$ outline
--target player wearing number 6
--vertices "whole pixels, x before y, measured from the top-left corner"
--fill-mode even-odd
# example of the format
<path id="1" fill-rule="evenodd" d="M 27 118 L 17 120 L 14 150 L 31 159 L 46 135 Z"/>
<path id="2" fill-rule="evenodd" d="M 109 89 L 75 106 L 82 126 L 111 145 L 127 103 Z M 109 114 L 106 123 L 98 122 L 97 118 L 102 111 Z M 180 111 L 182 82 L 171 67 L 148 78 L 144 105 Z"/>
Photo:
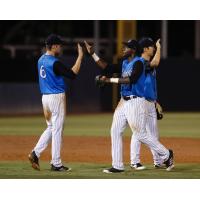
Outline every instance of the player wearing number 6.
<path id="1" fill-rule="evenodd" d="M 40 90 L 42 95 L 42 102 L 45 119 L 47 124 L 47 128 L 42 134 L 38 142 L 32 151 L 29 155 L 29 159 L 33 168 L 40 171 L 39 158 L 41 154 L 47 147 L 50 141 L 52 141 L 52 150 L 51 171 L 69 171 L 70 168 L 63 166 L 60 155 L 65 116 L 66 108 L 66 100 L 65 91 L 67 90 L 67 86 L 64 81 L 64 77 L 71 79 L 74 79 L 79 72 L 83 56 L 83 52 L 82 48 L 78 43 L 78 57 L 74 65 L 71 69 L 67 68 L 57 57 L 61 52 L 64 42 L 58 35 L 50 34 L 46 40 L 46 53 L 39 58 L 38 63 L 38 70 Z"/>

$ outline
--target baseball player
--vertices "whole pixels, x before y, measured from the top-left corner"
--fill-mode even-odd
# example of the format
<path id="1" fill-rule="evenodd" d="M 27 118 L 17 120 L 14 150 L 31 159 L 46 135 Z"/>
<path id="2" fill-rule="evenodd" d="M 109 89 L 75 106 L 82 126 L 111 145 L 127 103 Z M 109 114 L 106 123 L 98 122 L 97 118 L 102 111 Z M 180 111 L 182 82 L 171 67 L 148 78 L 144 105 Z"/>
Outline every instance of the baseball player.
<path id="1" fill-rule="evenodd" d="M 157 152 L 164 161 L 169 170 L 173 164 L 173 152 L 167 149 L 157 140 L 151 137 L 146 131 L 146 102 L 144 98 L 145 67 L 145 59 L 148 59 L 147 55 L 154 51 L 150 48 L 146 56 L 146 54 L 141 57 L 136 56 L 137 51 L 138 47 L 137 41 L 131 40 L 125 43 L 124 53 L 125 59 L 123 60 L 121 72 L 121 78 L 107 78 L 106 76 L 98 77 L 98 83 L 110 83 L 121 84 L 121 99 L 119 102 L 114 114 L 113 119 L 111 130 L 111 141 L 112 145 L 111 149 L 112 153 L 112 167 L 108 169 L 103 170 L 103 172 L 108 173 L 119 173 L 124 172 L 123 155 L 123 148 L 122 137 L 123 133 L 128 123 L 135 136 L 139 141 L 145 144 L 152 149 Z M 98 57 L 94 52 L 91 46 L 86 42 L 85 43 L 86 47 L 88 51 L 92 56 L 94 60 L 104 71 L 107 70 L 113 71 L 113 67 Z"/>
<path id="2" fill-rule="evenodd" d="M 147 133 L 151 135 L 153 137 L 158 140 L 159 138 L 157 123 L 157 114 L 156 109 L 157 101 L 156 103 L 157 97 L 156 76 L 156 68 L 159 64 L 160 60 L 160 38 L 156 43 L 156 52 L 154 57 L 151 62 L 146 64 L 146 77 L 144 91 L 145 98 L 147 102 L 147 114 L 146 129 Z M 132 167 L 136 166 L 141 163 L 140 162 L 140 151 L 141 143 L 133 133 L 133 135 L 131 139 L 131 165 Z M 142 38 L 139 42 L 140 47 L 141 49 L 141 53 L 143 54 L 146 48 L 153 46 L 152 47 L 154 46 L 154 41 L 150 38 Z M 159 168 L 163 167 L 163 162 L 164 162 L 161 158 L 155 151 L 151 149 L 152 155 L 153 155 L 154 165 L 155 168 Z M 145 169 L 144 165 L 142 169 L 142 166 L 134 169 L 141 170 Z"/>
<path id="3" fill-rule="evenodd" d="M 39 158 L 41 154 L 47 147 L 50 141 L 52 141 L 52 150 L 51 171 L 67 171 L 71 170 L 69 167 L 63 166 L 60 155 L 61 149 L 62 136 L 63 132 L 65 116 L 66 108 L 66 99 L 65 92 L 67 88 L 64 81 L 64 77 L 71 79 L 74 79 L 79 72 L 83 56 L 83 52 L 82 48 L 78 43 L 78 55 L 77 59 L 75 63 L 71 69 L 67 68 L 57 57 L 61 52 L 64 42 L 59 35 L 50 34 L 46 40 L 46 53 L 41 56 L 38 61 L 38 70 L 40 90 L 42 95 L 42 102 L 44 114 L 46 120 L 47 126 L 46 130 L 43 132 L 38 142 L 32 151 L 29 155 L 29 159 L 34 169 L 40 170 L 39 162 Z"/>

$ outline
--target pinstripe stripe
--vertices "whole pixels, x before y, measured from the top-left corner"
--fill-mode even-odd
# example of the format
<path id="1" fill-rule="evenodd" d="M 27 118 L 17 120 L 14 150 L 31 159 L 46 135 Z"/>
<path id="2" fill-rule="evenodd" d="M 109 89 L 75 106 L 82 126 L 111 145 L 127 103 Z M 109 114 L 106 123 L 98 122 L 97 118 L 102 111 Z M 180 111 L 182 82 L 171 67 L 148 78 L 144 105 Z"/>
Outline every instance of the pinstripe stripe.
<path id="1" fill-rule="evenodd" d="M 140 163 L 140 155 L 141 143 L 136 136 L 136 135 L 137 134 L 133 133 L 131 138 L 130 149 L 130 156 L 131 164 L 135 164 Z"/>
<path id="2" fill-rule="evenodd" d="M 147 102 L 148 115 L 147 116 L 147 123 L 146 127 L 147 131 L 147 134 L 151 135 L 151 137 L 156 138 L 154 139 L 159 140 L 159 136 L 157 122 L 157 116 L 154 102 Z M 151 151 L 153 156 L 154 164 L 162 164 L 163 162 L 163 161 L 160 157 L 157 152 L 155 152 L 152 148 Z"/>
<path id="3" fill-rule="evenodd" d="M 127 112 L 127 115 L 128 121 L 132 130 L 133 131 L 134 131 L 133 128 L 135 128 L 136 129 L 135 134 L 139 141 L 145 144 L 151 149 L 155 151 L 163 160 L 166 160 L 168 158 L 169 154 L 168 150 L 156 139 L 150 134 L 147 133 L 146 128 L 147 118 L 146 116 L 148 112 L 148 103 L 150 103 L 146 101 L 142 98 L 135 98 L 137 99 L 135 102 L 135 99 L 129 101 L 132 101 L 132 109 L 130 108 L 132 111 L 132 113 L 134 116 L 133 118 L 131 117 L 129 112 Z M 135 125 L 135 127 L 132 126 Z"/>
<path id="4" fill-rule="evenodd" d="M 112 167 L 119 169 L 124 169 L 123 160 L 123 149 L 122 136 L 128 122 L 129 125 L 133 133 L 131 141 L 131 150 L 130 155 L 132 164 L 139 163 L 140 161 L 139 154 L 140 156 L 140 149 L 141 143 L 145 144 L 151 149 L 154 156 L 155 161 L 159 159 L 166 160 L 169 155 L 169 151 L 158 141 L 157 120 L 155 120 L 155 111 L 152 106 L 147 104 L 149 103 L 143 98 L 138 97 L 127 101 L 120 101 L 120 106 L 117 107 L 114 114 L 113 119 L 111 130 L 112 154 Z M 152 114 L 151 118 L 146 116 L 150 115 L 148 114 Z"/>
<path id="5" fill-rule="evenodd" d="M 114 114 L 113 119 L 111 130 L 111 134 L 112 152 L 112 166 L 117 169 L 124 169 L 123 160 L 123 146 L 122 135 L 127 125 L 127 121 L 123 112 L 123 105 L 117 107 Z M 120 100 L 119 104 L 123 103 Z"/>
<path id="6" fill-rule="evenodd" d="M 44 131 L 34 149 L 37 155 L 39 156 L 44 150 L 48 145 L 48 144 L 51 138 L 52 140 L 52 158 L 51 162 L 54 166 L 58 167 L 62 165 L 60 154 L 61 150 L 62 138 L 64 126 L 65 115 L 66 103 L 65 98 L 65 93 L 61 93 L 59 94 L 55 94 L 43 95 L 42 98 L 43 109 L 48 109 L 51 113 L 51 118 L 48 122 L 46 120 L 48 128 Z"/>
<path id="7" fill-rule="evenodd" d="M 154 103 L 152 102 L 147 102 L 147 113 L 146 130 L 148 135 L 151 135 L 151 137 L 157 140 L 159 140 L 159 137 L 157 123 L 157 116 Z M 131 162 L 133 164 L 140 163 L 140 153 L 141 143 L 137 138 L 136 136 L 135 138 L 133 133 L 131 140 L 131 154 L 130 152 Z M 163 161 L 160 156 L 159 156 L 157 152 L 155 152 L 152 148 L 151 151 L 153 156 L 154 164 L 159 164 L 163 163 Z"/>

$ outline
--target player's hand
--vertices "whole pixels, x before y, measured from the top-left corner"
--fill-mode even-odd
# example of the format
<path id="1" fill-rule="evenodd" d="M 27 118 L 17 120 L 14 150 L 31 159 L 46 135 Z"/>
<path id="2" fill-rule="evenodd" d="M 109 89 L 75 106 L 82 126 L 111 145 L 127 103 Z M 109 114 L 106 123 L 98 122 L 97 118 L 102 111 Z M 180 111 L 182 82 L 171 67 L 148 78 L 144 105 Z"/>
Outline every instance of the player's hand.
<path id="1" fill-rule="evenodd" d="M 86 48 L 89 54 L 92 55 L 94 54 L 94 50 L 93 46 L 89 45 L 86 41 L 84 41 Z"/>
<path id="2" fill-rule="evenodd" d="M 79 43 L 78 42 L 77 48 L 78 46 L 78 56 L 82 58 L 83 58 L 83 49 Z"/>
<path id="3" fill-rule="evenodd" d="M 107 79 L 109 79 L 105 76 L 99 75 L 95 77 L 95 84 L 99 87 L 104 87 L 106 82 L 107 82 Z"/>
<path id="4" fill-rule="evenodd" d="M 156 48 L 161 48 L 160 39 L 160 37 L 156 42 Z"/>
<path id="5" fill-rule="evenodd" d="M 105 76 L 101 76 L 100 79 L 103 83 L 104 82 L 107 80 L 107 77 Z"/>
<path id="6" fill-rule="evenodd" d="M 161 106 L 157 101 L 155 104 L 157 116 L 157 119 L 160 120 L 163 118 L 163 110 Z"/>

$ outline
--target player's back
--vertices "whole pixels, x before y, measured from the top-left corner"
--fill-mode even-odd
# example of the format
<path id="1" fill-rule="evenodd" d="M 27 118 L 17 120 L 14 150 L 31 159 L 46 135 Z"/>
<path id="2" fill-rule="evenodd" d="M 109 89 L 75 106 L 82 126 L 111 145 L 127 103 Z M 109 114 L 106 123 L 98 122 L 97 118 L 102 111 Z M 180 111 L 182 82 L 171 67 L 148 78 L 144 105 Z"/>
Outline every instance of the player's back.
<path id="1" fill-rule="evenodd" d="M 38 61 L 38 70 L 39 80 L 40 90 L 42 94 L 54 94 L 61 93 L 65 92 L 66 87 L 65 86 L 64 80 L 62 76 L 58 76 L 54 73 L 53 68 L 54 63 L 59 59 L 54 56 L 45 54 L 41 56 Z"/>

